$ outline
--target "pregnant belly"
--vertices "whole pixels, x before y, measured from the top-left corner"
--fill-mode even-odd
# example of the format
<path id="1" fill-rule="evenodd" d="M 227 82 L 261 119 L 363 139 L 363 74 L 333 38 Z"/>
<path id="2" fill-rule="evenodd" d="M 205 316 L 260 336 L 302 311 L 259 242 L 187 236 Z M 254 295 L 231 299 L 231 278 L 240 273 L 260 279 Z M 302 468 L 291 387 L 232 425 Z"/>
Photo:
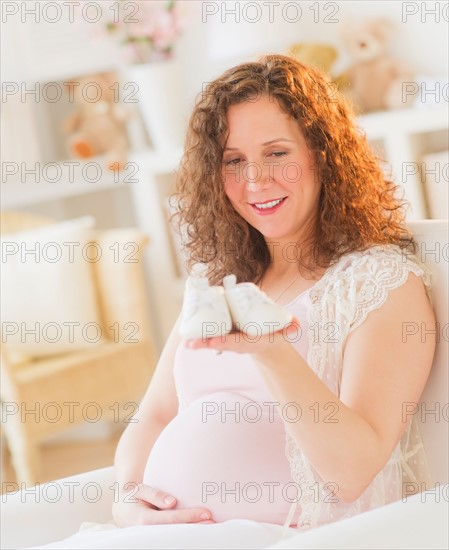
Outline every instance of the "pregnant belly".
<path id="1" fill-rule="evenodd" d="M 220 393 L 196 401 L 183 410 L 166 426 L 153 446 L 145 469 L 143 482 L 151 486 L 165 491 L 177 497 L 177 508 L 204 507 L 212 512 L 214 520 L 219 522 L 239 518 L 271 523 L 283 524 L 288 513 L 291 503 L 297 496 L 295 485 L 292 481 L 288 462 L 285 456 L 285 433 L 282 421 L 273 408 L 267 405 L 252 403 L 234 394 Z"/>

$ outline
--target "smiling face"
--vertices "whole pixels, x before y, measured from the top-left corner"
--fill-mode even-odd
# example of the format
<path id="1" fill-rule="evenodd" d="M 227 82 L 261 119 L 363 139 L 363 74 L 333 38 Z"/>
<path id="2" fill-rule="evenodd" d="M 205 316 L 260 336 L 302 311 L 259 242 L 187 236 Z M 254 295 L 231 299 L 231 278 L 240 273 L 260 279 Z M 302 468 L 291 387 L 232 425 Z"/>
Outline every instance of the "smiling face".
<path id="1" fill-rule="evenodd" d="M 321 185 L 314 169 L 314 155 L 308 148 L 303 134 L 297 121 L 284 112 L 273 99 L 263 96 L 252 102 L 244 102 L 230 106 L 227 113 L 229 130 L 229 136 L 225 146 L 222 163 L 222 175 L 226 194 L 236 211 L 252 226 L 261 232 L 267 242 L 300 242 L 317 213 Z"/>

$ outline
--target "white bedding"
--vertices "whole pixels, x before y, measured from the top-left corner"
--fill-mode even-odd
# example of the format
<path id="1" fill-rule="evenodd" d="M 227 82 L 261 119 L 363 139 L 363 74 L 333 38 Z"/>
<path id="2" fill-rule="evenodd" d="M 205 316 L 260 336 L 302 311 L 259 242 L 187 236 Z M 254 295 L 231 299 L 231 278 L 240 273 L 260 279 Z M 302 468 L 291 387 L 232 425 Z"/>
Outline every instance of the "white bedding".
<path id="1" fill-rule="evenodd" d="M 45 485 L 29 490 L 27 494 L 11 493 L 2 496 L 0 543 L 1 548 L 81 548 L 112 548 L 222 548 L 321 549 L 373 549 L 377 550 L 384 549 L 449 549 L 449 484 L 438 484 L 437 488 L 408 498 L 332 524 L 298 533 L 294 528 L 288 530 L 284 539 L 280 541 L 282 527 L 278 525 L 264 524 L 246 520 L 234 520 L 218 524 L 147 526 L 119 529 L 107 523 L 111 516 L 111 491 L 107 491 L 114 481 L 113 468 L 105 468 L 58 481 L 61 487 L 68 487 L 69 483 L 79 489 L 93 483 L 102 488 L 100 500 L 91 504 L 80 498 L 69 499 L 65 491 L 60 499 L 43 498 L 50 494 Z M 76 533 L 82 523 L 89 521 L 83 525 L 88 528 Z"/>
<path id="2" fill-rule="evenodd" d="M 83 524 L 79 532 L 68 538 L 42 546 L 31 548 L 60 549 L 151 549 L 249 549 L 264 548 L 280 541 L 283 529 L 280 525 L 253 522 L 249 520 L 230 520 L 225 522 L 213 524 L 186 524 L 139 526 L 119 529 L 114 524 Z M 299 533 L 294 529 L 288 529 L 284 534 L 288 538 Z"/>
<path id="3" fill-rule="evenodd" d="M 449 547 L 449 485 L 445 484 L 427 492 L 415 495 L 405 501 L 401 501 L 343 520 L 317 528 L 299 532 L 294 529 L 283 530 L 282 526 L 245 520 L 232 520 L 215 524 L 189 524 L 142 526 L 120 529 L 111 524 L 85 524 L 86 528 L 64 540 L 32 548 L 59 549 L 204 549 L 251 549 L 255 548 L 341 550 L 360 549 L 445 550 Z"/>

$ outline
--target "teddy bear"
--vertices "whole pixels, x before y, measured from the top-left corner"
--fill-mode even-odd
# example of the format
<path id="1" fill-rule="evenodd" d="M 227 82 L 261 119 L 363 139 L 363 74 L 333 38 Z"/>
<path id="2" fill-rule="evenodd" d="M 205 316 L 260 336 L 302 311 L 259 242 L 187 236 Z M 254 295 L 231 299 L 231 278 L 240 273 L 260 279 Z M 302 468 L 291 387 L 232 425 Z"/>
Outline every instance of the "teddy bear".
<path id="1" fill-rule="evenodd" d="M 413 71 L 407 64 L 392 57 L 388 52 L 388 48 L 394 29 L 392 24 L 386 17 L 350 23 L 342 27 L 342 40 L 354 62 L 344 73 L 344 77 L 348 84 L 344 91 L 351 100 L 359 114 L 388 109 L 402 109 L 408 107 L 412 101 L 411 95 L 403 93 L 404 83 L 413 81 Z"/>
<path id="2" fill-rule="evenodd" d="M 333 65 L 338 55 L 337 51 L 333 46 L 319 43 L 293 43 L 288 50 L 288 55 L 292 56 L 302 63 L 320 69 L 329 74 L 330 74 Z"/>
<path id="3" fill-rule="evenodd" d="M 116 171 L 122 171 L 127 161 L 128 142 L 126 130 L 126 123 L 130 116 L 130 111 L 116 101 L 114 73 L 104 73 L 88 77 L 84 76 L 64 83 L 70 101 L 77 105 L 77 109 L 66 118 L 63 123 L 63 131 L 69 135 L 67 142 L 67 149 L 71 157 L 86 159 L 99 155 L 104 155 L 104 163 L 109 170 Z"/>
<path id="4" fill-rule="evenodd" d="M 333 74 L 333 66 L 338 57 L 338 52 L 336 48 L 331 45 L 322 43 L 294 43 L 289 48 L 287 54 L 304 64 L 322 70 L 328 75 L 332 85 L 337 90 L 345 89 L 348 85 L 347 78 L 345 74 L 337 75 Z M 331 89 L 329 93 L 333 93 Z"/>

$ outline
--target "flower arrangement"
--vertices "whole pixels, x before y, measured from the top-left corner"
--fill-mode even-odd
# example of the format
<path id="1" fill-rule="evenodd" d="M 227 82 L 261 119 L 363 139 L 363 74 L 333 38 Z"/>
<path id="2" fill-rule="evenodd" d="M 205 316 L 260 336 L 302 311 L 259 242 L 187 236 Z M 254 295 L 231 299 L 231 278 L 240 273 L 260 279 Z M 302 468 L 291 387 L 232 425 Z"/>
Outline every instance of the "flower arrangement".
<path id="1" fill-rule="evenodd" d="M 173 48 L 176 40 L 184 29 L 185 21 L 185 6 L 189 2 L 143 0 L 130 2 L 126 0 L 111 2 L 110 10 L 104 10 L 104 24 L 107 34 L 117 39 L 124 48 L 125 59 L 130 63 L 144 64 L 160 60 L 167 60 L 173 58 Z"/>

